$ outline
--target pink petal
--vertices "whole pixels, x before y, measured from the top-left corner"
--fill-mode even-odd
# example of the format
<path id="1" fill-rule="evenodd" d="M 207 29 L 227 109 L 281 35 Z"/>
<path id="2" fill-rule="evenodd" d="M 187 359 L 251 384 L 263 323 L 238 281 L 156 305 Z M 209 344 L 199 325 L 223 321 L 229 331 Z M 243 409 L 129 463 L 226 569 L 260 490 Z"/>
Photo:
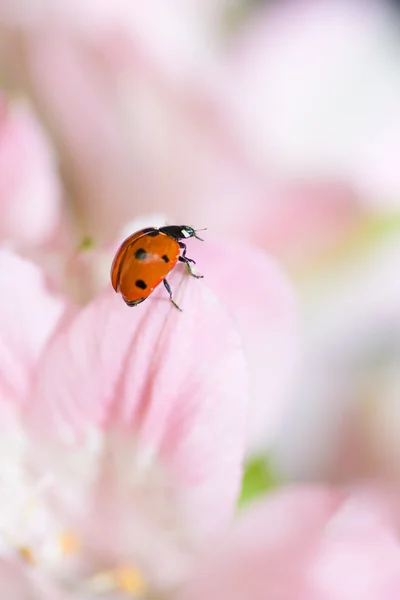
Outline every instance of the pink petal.
<path id="1" fill-rule="evenodd" d="M 353 600 L 353 598 L 362 598 L 366 600 L 374 600 L 379 597 L 388 600 L 396 600 L 400 593 L 400 548 L 395 530 L 386 526 L 387 516 L 386 506 L 382 510 L 377 510 L 376 503 L 370 505 L 358 499 L 350 498 L 337 513 L 325 532 L 310 570 L 309 584 L 316 592 L 315 597 L 330 600 Z"/>
<path id="2" fill-rule="evenodd" d="M 206 232 L 206 242 L 195 246 L 192 242 L 187 255 L 196 259 L 199 270 L 205 274 L 205 281 L 218 296 L 231 313 L 243 338 L 250 372 L 251 390 L 251 402 L 248 429 L 248 446 L 251 451 L 261 450 L 272 441 L 287 407 L 297 358 L 299 335 L 298 311 L 294 290 L 276 261 L 265 253 L 247 243 L 209 240 Z"/>
<path id="3" fill-rule="evenodd" d="M 233 120 L 248 150 L 265 170 L 266 163 L 284 176 L 313 180 L 348 181 L 373 198 L 389 192 L 393 195 L 398 186 L 396 175 L 390 169 L 390 151 L 397 149 L 396 134 L 391 135 L 392 126 L 398 130 L 399 110 L 399 93 L 396 45 L 398 19 L 389 2 L 370 0 L 327 0 L 321 3 L 310 0 L 292 0 L 270 4 L 259 12 L 240 41 L 228 84 L 224 88 L 227 96 L 234 99 L 226 102 L 228 112 L 234 106 Z M 389 161 L 389 168 L 384 166 L 385 159 Z"/>
<path id="4" fill-rule="evenodd" d="M 60 153 L 67 179 L 74 188 L 74 201 L 80 206 L 79 215 L 88 234 L 110 241 L 125 220 L 139 216 L 143 209 L 158 211 L 166 209 L 184 222 L 200 214 L 210 227 L 213 223 L 222 231 L 243 231 L 244 220 L 253 223 L 256 219 L 249 210 L 249 203 L 257 207 L 266 193 L 252 178 L 241 156 L 241 151 L 223 129 L 218 112 L 224 110 L 215 91 L 215 71 L 219 61 L 197 7 L 179 1 L 166 8 L 161 0 L 154 0 L 136 10 L 129 2 L 111 3 L 116 15 L 103 19 L 106 1 L 99 7 L 93 2 L 50 3 L 48 10 L 32 5 L 32 12 L 37 13 L 41 27 L 46 28 L 46 35 L 35 35 L 27 30 L 23 54 L 10 33 L 5 62 L 9 66 L 9 56 L 14 57 L 22 82 L 44 111 Z M 79 39 L 69 36 L 70 12 L 89 28 Z M 78 91 L 72 98 L 69 90 L 73 88 Z M 48 24 L 53 15 L 52 29 Z M 23 18 L 28 11 L 23 7 Z"/>
<path id="5" fill-rule="evenodd" d="M 55 161 L 48 142 L 30 110 L 21 103 L 6 106 L 5 99 L 0 95 L 0 123 L 0 238 L 8 238 L 23 244 L 37 244 L 45 242 L 53 232 L 58 222 L 60 205 L 60 186 L 58 181 Z"/>
<path id="6" fill-rule="evenodd" d="M 50 579 L 46 579 L 41 573 L 35 570 L 31 571 L 29 569 L 9 560 L 0 560 L 0 587 L 3 598 L 15 600 L 71 600 L 75 597 L 57 587 Z"/>
<path id="7" fill-rule="evenodd" d="M 129 38 L 133 38 L 135 49 L 140 55 L 144 54 L 167 74 L 175 76 L 189 71 L 194 59 L 201 60 L 202 55 L 207 53 L 208 45 L 204 43 L 203 37 L 206 33 L 204 26 L 204 10 L 179 0 L 171 2 L 168 7 L 160 0 L 150 0 L 144 5 L 133 4 L 127 0 L 71 0 L 67 4 L 62 0 L 30 0 L 26 2 L 17 0 L 13 3 L 8 2 L 0 6 L 0 23 L 8 31 L 15 30 L 33 38 L 37 32 L 55 32 L 59 35 L 72 37 L 75 44 L 83 41 L 88 42 L 95 46 L 99 41 L 104 44 L 110 37 L 114 37 L 116 41 L 113 49 L 110 45 L 107 50 L 119 50 L 120 56 L 125 50 L 125 63 L 130 57 L 130 42 Z M 108 60 L 118 58 L 109 52 Z M 46 34 L 45 43 L 51 45 L 50 39 Z M 156 13 L 158 18 L 154 19 Z"/>
<path id="8" fill-rule="evenodd" d="M 32 378 L 40 356 L 46 343 L 53 332 L 64 310 L 64 304 L 47 292 L 41 271 L 32 264 L 3 248 L 0 252 L 0 276 L 3 292 L 0 297 L 0 388 L 2 396 L 20 402 L 26 400 L 26 394 L 30 388 Z"/>
<path id="9" fill-rule="evenodd" d="M 289 402 L 292 377 L 297 360 L 299 334 L 298 327 L 298 311 L 294 291 L 288 279 L 275 260 L 265 253 L 245 243 L 212 239 L 211 232 L 204 232 L 204 244 L 192 239 L 188 243 L 188 256 L 196 260 L 198 269 L 205 275 L 204 281 L 217 295 L 231 314 L 243 339 L 250 373 L 251 397 L 250 415 L 247 429 L 248 447 L 250 451 L 264 450 L 273 440 Z M 94 276 L 98 286 L 109 285 L 109 268 L 112 258 L 112 251 L 108 248 L 101 252 L 93 252 L 92 259 L 80 288 Z M 124 239 L 132 232 L 149 225 L 160 226 L 166 224 L 166 216 L 151 214 L 146 217 L 129 224 L 120 239 Z M 118 248 L 119 242 L 113 250 Z"/>
<path id="10" fill-rule="evenodd" d="M 350 188 L 341 185 L 314 183 L 310 185 L 299 183 L 276 186 L 268 202 L 264 204 L 262 215 L 254 231 L 254 242 L 270 252 L 291 268 L 301 272 L 330 254 L 335 251 L 344 238 L 352 233 L 360 217 L 360 208 L 359 203 Z"/>
<path id="11" fill-rule="evenodd" d="M 400 553 L 398 543 L 392 531 L 384 528 L 379 521 L 379 517 L 363 505 L 352 507 L 351 502 L 340 505 L 340 499 L 334 492 L 312 489 L 280 493 L 267 499 L 244 514 L 220 548 L 210 553 L 196 575 L 180 596 L 178 600 L 196 600 L 205 597 L 234 600 L 262 600 L 266 598 L 292 600 L 353 600 L 358 597 L 367 600 L 394 600 L 400 596 Z"/>
<path id="12" fill-rule="evenodd" d="M 300 594 L 299 583 L 313 547 L 327 521 L 335 511 L 340 501 L 338 494 L 333 493 L 326 489 L 305 489 L 278 492 L 249 509 L 237 522 L 227 537 L 214 549 L 210 549 L 195 575 L 180 595 L 178 600 L 199 600 L 205 597 L 234 600 L 263 600 L 269 595 L 270 599 L 302 600 L 306 597 Z"/>
<path id="13" fill-rule="evenodd" d="M 18 82 L 32 97 L 45 116 L 59 149 L 67 179 L 74 189 L 74 200 L 81 205 L 80 215 L 89 234 L 111 236 L 127 218 L 132 218 L 142 210 L 143 204 L 163 207 L 166 195 L 179 198 L 180 206 L 184 205 L 189 195 L 186 190 L 176 190 L 187 178 L 180 159 L 194 155 L 192 168 L 199 164 L 198 146 L 202 146 L 202 134 L 197 133 L 198 110 L 188 110 L 185 104 L 191 102 L 192 88 L 183 89 L 188 79 L 196 85 L 215 57 L 195 11 L 181 3 L 169 9 L 161 0 L 153 0 L 137 8 L 126 0 L 73 2 L 29 2 L 29 8 L 19 2 L 8 11 L 0 8 L 0 24 L 6 22 L 4 47 L 0 48 L 0 57 L 5 70 L 18 73 Z M 26 30 L 21 34 L 18 21 L 26 20 Z M 196 144 L 192 142 L 193 129 L 200 139 Z M 22 34 L 24 43 L 21 51 L 19 40 Z"/>
<path id="14" fill-rule="evenodd" d="M 381 477 L 399 480 L 400 437 L 398 392 L 399 386 L 398 356 L 400 312 L 400 282 L 395 275 L 400 258 L 400 246 L 397 236 L 389 237 L 351 263 L 343 263 L 333 277 L 322 276 L 315 285 L 314 306 L 307 318 L 309 345 L 296 386 L 298 402 L 291 412 L 282 430 L 279 448 L 275 448 L 274 456 L 278 461 L 280 472 L 290 479 L 332 478 L 336 481 L 362 480 L 366 477 Z M 376 356 L 384 356 L 381 361 L 375 360 Z"/>
<path id="15" fill-rule="evenodd" d="M 297 359 L 299 333 L 298 328 L 298 311 L 294 291 L 283 271 L 270 256 L 246 243 L 212 239 L 211 232 L 204 232 L 205 242 L 201 243 L 195 240 L 188 241 L 188 256 L 196 260 L 198 268 L 205 276 L 204 281 L 228 308 L 243 339 L 250 372 L 251 396 L 250 416 L 247 431 L 249 451 L 263 450 L 273 439 L 288 405 L 293 374 Z M 97 281 L 97 286 L 109 285 L 109 268 L 112 258 L 111 248 L 107 248 L 102 252 L 93 252 L 92 261 L 80 288 L 90 280 L 90 270 Z M 132 232 L 149 225 L 160 226 L 171 220 L 162 215 L 151 214 L 146 217 L 129 224 L 120 239 L 124 239 Z M 118 248 L 119 242 L 113 250 Z"/>
<path id="16" fill-rule="evenodd" d="M 191 528 L 202 536 L 218 528 L 228 519 L 233 508 L 240 483 L 244 440 L 247 376 L 241 341 L 229 318 L 218 301 L 202 282 L 183 275 L 179 267 L 169 279 L 176 298 L 183 309 L 182 313 L 172 306 L 162 285 L 145 303 L 133 308 L 126 307 L 120 296 L 108 290 L 84 309 L 54 338 L 46 351 L 31 402 L 31 419 L 46 437 L 79 449 L 80 441 L 87 442 L 93 429 L 116 430 L 122 438 L 125 430 L 142 455 L 163 466 L 184 496 L 181 521 L 189 521 Z M 128 465 L 130 448 L 125 452 Z"/>
<path id="17" fill-rule="evenodd" d="M 9 598 L 15 600 L 35 600 L 35 591 L 27 576 L 27 571 L 25 570 L 19 565 L 10 561 L 0 560 L 0 585 L 1 593 L 4 598 Z M 44 600 L 46 600 L 46 596 L 43 596 Z M 59 600 L 55 596 L 55 600 Z"/>
<path id="18" fill-rule="evenodd" d="M 16 560 L 6 559 L 0 559 L 0 586 L 2 597 L 8 600 L 72 600 L 73 596 L 59 589 L 48 579 L 35 568 L 31 569 L 22 563 Z"/>

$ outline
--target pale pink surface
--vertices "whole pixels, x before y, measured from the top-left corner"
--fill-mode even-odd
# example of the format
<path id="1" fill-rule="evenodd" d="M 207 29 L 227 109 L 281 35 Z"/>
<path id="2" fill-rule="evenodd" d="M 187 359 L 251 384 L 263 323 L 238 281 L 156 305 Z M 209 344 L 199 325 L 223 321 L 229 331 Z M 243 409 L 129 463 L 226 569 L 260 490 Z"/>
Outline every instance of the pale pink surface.
<path id="1" fill-rule="evenodd" d="M 56 162 L 49 143 L 30 109 L 21 100 L 7 103 L 6 98 L 0 95 L 0 239 L 9 239 L 20 245 L 40 244 L 48 240 L 58 223 L 60 204 L 60 185 L 58 181 Z"/>
<path id="2" fill-rule="evenodd" d="M 225 93 L 234 100 L 226 103 L 228 112 L 233 107 L 233 120 L 250 155 L 264 168 L 271 165 L 285 177 L 324 181 L 348 182 L 372 204 L 395 206 L 399 194 L 400 182 L 392 161 L 400 146 L 399 125 L 400 74 L 397 61 L 398 15 L 390 9 L 390 3 L 367 0 L 329 0 L 322 2 L 311 0 L 289 0 L 261 9 L 239 40 L 231 59 L 230 74 L 224 84 Z"/>
<path id="3" fill-rule="evenodd" d="M 199 234 L 204 238 L 204 243 L 193 239 L 187 241 L 187 256 L 196 261 L 196 271 L 204 275 L 203 283 L 214 292 L 231 315 L 243 340 L 250 378 L 250 394 L 251 398 L 247 428 L 247 451 L 252 452 L 265 450 L 272 442 L 286 412 L 289 408 L 288 401 L 292 398 L 290 391 L 298 361 L 300 338 L 299 318 L 297 300 L 294 289 L 285 273 L 271 256 L 248 243 L 221 236 L 217 238 L 212 228 Z M 95 280 L 100 288 L 109 285 L 109 270 L 113 254 L 124 239 L 135 231 L 147 226 L 160 226 L 175 220 L 160 214 L 149 214 L 138 220 L 128 223 L 113 246 L 91 254 L 86 265 L 84 281 Z M 82 262 L 86 256 L 82 253 Z M 152 303 L 151 297 L 147 302 Z"/>
<path id="4" fill-rule="evenodd" d="M 0 563 L 0 586 L 2 597 L 18 600 L 34 600 L 38 598 L 37 591 L 33 587 L 26 572 L 17 562 L 1 560 Z M 56 600 L 61 600 L 62 596 L 56 596 L 46 595 L 40 596 L 41 599 L 48 600 L 52 597 Z"/>
<path id="5" fill-rule="evenodd" d="M 218 296 L 231 313 L 244 340 L 247 360 L 249 365 L 251 398 L 247 435 L 248 452 L 265 450 L 273 440 L 287 410 L 299 355 L 300 329 L 297 301 L 294 290 L 285 274 L 276 261 L 266 253 L 246 243 L 214 239 L 205 231 L 205 243 L 191 247 L 188 256 L 195 257 L 199 270 L 205 274 L 205 282 Z"/>
<path id="6" fill-rule="evenodd" d="M 159 209 L 167 204 L 183 209 L 201 180 L 204 164 L 213 161 L 208 155 L 220 141 L 212 117 L 208 117 L 208 91 L 212 84 L 215 58 L 206 33 L 197 17 L 198 9 L 178 2 L 172 11 L 158 0 L 137 8 L 131 2 L 102 3 L 100 9 L 91 2 L 66 4 L 56 2 L 48 15 L 44 9 L 47 3 L 32 3 L 22 11 L 22 18 L 33 12 L 32 23 L 21 30 L 24 41 L 22 52 L 19 40 L 18 7 L 10 6 L 8 18 L 4 19 L 3 51 L 0 60 L 12 84 L 31 96 L 47 124 L 59 151 L 68 188 L 78 206 L 77 214 L 85 233 L 111 238 L 124 221 L 140 214 L 145 206 L 148 210 Z M 81 16 L 82 28 L 68 25 L 64 12 L 76 13 L 76 9 L 89 10 L 90 16 Z M 91 19 L 94 8 L 98 13 L 95 19 Z"/>
<path id="7" fill-rule="evenodd" d="M 180 600 L 195 600 L 207 597 L 234 600 L 257 599 L 286 600 L 353 600 L 358 597 L 367 600 L 394 600 L 400 596 L 400 549 L 394 531 L 382 524 L 379 511 L 375 512 L 367 505 L 347 499 L 341 503 L 340 496 L 329 490 L 308 488 L 277 493 L 249 508 L 237 522 L 228 536 L 216 551 L 208 555 L 198 573 L 180 596 Z"/>
<path id="8" fill-rule="evenodd" d="M 74 43 L 87 42 L 91 44 L 114 42 L 108 49 L 116 51 L 109 54 L 109 59 L 123 59 L 125 52 L 129 61 L 131 51 L 139 51 L 139 55 L 145 54 L 152 65 L 163 70 L 164 74 L 173 77 L 190 76 L 190 66 L 197 57 L 201 64 L 207 54 L 203 37 L 207 35 L 205 26 L 209 12 L 208 8 L 203 9 L 202 3 L 189 3 L 178 0 L 169 3 L 168 7 L 160 0 L 149 0 L 146 4 L 139 7 L 126 0 L 72 0 L 67 3 L 63 0 L 34 0 L 10 2 L 6 0 L 0 7 L 1 24 L 5 32 L 9 33 L 17 32 L 33 38 L 38 34 L 45 32 L 51 36 L 52 31 L 70 38 Z M 160 18 L 154 19 L 155 13 Z"/>
<path id="9" fill-rule="evenodd" d="M 268 242 L 269 237 L 277 239 L 277 231 L 286 219 L 279 209 L 290 203 L 303 203 L 301 186 L 285 190 L 283 194 L 272 186 L 264 162 L 259 173 L 254 166 L 257 161 L 236 133 L 237 119 L 230 121 L 224 115 L 235 113 L 232 105 L 247 94 L 240 68 L 233 67 L 230 83 L 234 88 L 220 89 L 225 82 L 223 53 L 211 43 L 198 3 L 175 2 L 172 8 L 156 0 L 139 9 L 130 3 L 101 4 L 95 17 L 92 12 L 96 6 L 91 2 L 64 4 L 57 1 L 48 12 L 47 3 L 29 3 L 34 19 L 23 27 L 24 51 L 16 40 L 20 32 L 17 18 L 11 15 L 21 10 L 21 5 L 11 6 L 4 33 L 4 69 L 15 86 L 30 95 L 48 126 L 60 156 L 67 190 L 74 200 L 75 215 L 82 233 L 94 236 L 97 241 L 112 240 L 123 223 L 147 211 L 167 211 L 181 222 L 195 222 L 222 232 L 252 240 L 275 250 Z M 211 11 L 208 2 L 204 13 Z M 259 95 L 250 93 L 252 100 Z M 23 17 L 28 13 L 24 6 Z"/>
<path id="10" fill-rule="evenodd" d="M 34 593 L 27 579 L 23 570 L 16 564 L 2 560 L 0 563 L 0 580 L 1 592 L 4 598 L 12 598 L 16 600 L 34 600 Z"/>
<path id="11" fill-rule="evenodd" d="M 37 574 L 25 568 L 19 564 L 17 560 L 0 560 L 0 587 L 3 598 L 15 600 L 72 600 L 75 596 L 69 594 L 63 591 L 49 581 L 44 577 L 37 576 Z"/>
<path id="12" fill-rule="evenodd" d="M 0 580 L 1 593 L 10 598 L 36 598 L 37 587 L 30 580 L 30 576 L 17 550 L 31 536 L 23 523 L 23 515 L 36 495 L 38 482 L 28 484 L 26 468 L 26 453 L 30 451 L 25 429 L 21 428 L 20 418 L 23 407 L 29 404 L 34 380 L 43 350 L 57 327 L 64 313 L 65 305 L 62 299 L 49 295 L 44 277 L 40 270 L 30 262 L 22 259 L 9 250 L 2 248 L 0 252 L 0 275 L 4 292 L 0 300 L 0 404 L 1 424 L 0 447 L 1 458 L 0 477 L 0 552 L 2 561 L 0 565 Z M 45 598 L 58 598 L 53 589 Z M 38 580 L 40 587 L 47 584 Z"/>
<path id="13" fill-rule="evenodd" d="M 274 449 L 274 455 L 279 471 L 292 480 L 328 479 L 343 482 L 375 477 L 399 480 L 399 376 L 398 370 L 400 330 L 400 283 L 395 275 L 400 257 L 400 247 L 397 233 L 384 238 L 368 251 L 338 264 L 336 270 L 314 274 L 310 296 L 312 300 L 304 313 L 308 337 L 300 371 L 294 387 L 296 396 L 291 412 L 282 424 L 279 439 Z"/>
<path id="14" fill-rule="evenodd" d="M 215 47 L 205 23 L 211 7 L 195 3 L 176 2 L 166 8 L 163 2 L 156 0 L 138 8 L 133 3 L 112 4 L 113 17 L 102 18 L 103 3 L 96 18 L 86 18 L 81 29 L 59 16 L 66 12 L 75 13 L 76 3 L 63 7 L 56 2 L 47 20 L 36 2 L 30 5 L 40 24 L 23 27 L 24 50 L 20 46 L 18 19 L 7 18 L 4 33 L 4 51 L 0 57 L 13 85 L 29 94 L 49 128 L 60 156 L 67 190 L 74 200 L 75 213 L 82 233 L 94 236 L 97 241 L 112 240 L 123 223 L 147 211 L 167 211 L 181 222 L 197 221 L 224 233 L 251 236 L 253 227 L 263 216 L 261 210 L 271 191 L 265 187 L 264 175 L 255 174 L 222 116 L 226 109 L 221 102 L 218 84 L 222 55 Z M 81 5 L 93 9 L 93 4 L 89 2 Z M 61 13 L 52 19 L 52 11 Z"/>
<path id="15" fill-rule="evenodd" d="M 292 270 L 308 269 L 338 248 L 342 240 L 349 236 L 357 225 L 362 213 L 359 203 L 349 187 L 332 183 L 315 183 L 309 184 L 296 183 L 277 186 L 275 193 L 270 193 L 262 211 L 263 216 L 253 226 L 253 241 L 271 253 Z"/>
<path id="16" fill-rule="evenodd" d="M 108 290 L 63 324 L 45 350 L 25 414 L 25 425 L 37 441 L 28 459 L 34 471 L 47 473 L 53 481 L 49 491 L 43 491 L 44 506 L 56 515 L 63 528 L 72 529 L 82 539 L 89 561 L 114 565 L 129 559 L 138 564 L 155 584 L 169 585 L 181 577 L 186 563 L 199 544 L 208 543 L 229 523 L 240 485 L 246 420 L 247 372 L 240 338 L 220 303 L 202 282 L 191 279 L 179 268 L 170 278 L 177 300 L 185 310 L 181 314 L 171 305 L 163 289 L 154 293 L 150 301 L 130 309 L 114 291 Z"/>
<path id="17" fill-rule="evenodd" d="M 2 399 L 7 398 L 15 403 L 23 403 L 27 401 L 27 393 L 31 390 L 32 380 L 37 368 L 43 350 L 59 321 L 64 311 L 64 302 L 60 299 L 53 297 L 48 293 L 43 275 L 37 267 L 14 254 L 10 251 L 2 249 L 0 253 L 0 278 L 4 292 L 0 297 L 0 387 Z"/>
<path id="18" fill-rule="evenodd" d="M 266 193 L 262 185 L 253 180 L 247 166 L 243 164 L 235 145 L 221 129 L 220 119 L 214 101 L 207 99 L 211 82 L 200 92 L 189 85 L 174 85 L 164 82 L 164 74 L 155 73 L 141 56 L 133 56 L 127 66 L 115 65 L 102 57 L 113 51 L 112 47 L 82 52 L 67 39 L 59 38 L 52 40 L 51 54 L 42 39 L 32 42 L 28 59 L 34 81 L 40 92 L 41 102 L 48 112 L 51 127 L 60 141 L 60 152 L 66 166 L 69 183 L 81 210 L 79 215 L 85 231 L 99 239 L 111 240 L 125 221 L 138 216 L 145 211 L 169 210 L 181 223 L 194 220 L 225 232 L 231 230 L 238 234 L 249 229 L 252 219 L 249 208 L 257 209 Z M 79 96 L 71 100 L 69 92 L 70 88 L 79 89 Z"/>
<path id="19" fill-rule="evenodd" d="M 170 278 L 184 313 L 175 310 L 162 288 L 146 304 L 130 309 L 110 287 L 83 309 L 62 317 L 63 304 L 50 295 L 37 268 L 8 251 L 0 251 L 0 270 L 8 293 L 4 296 L 0 331 L 5 343 L 0 354 L 0 380 L 8 398 L 22 405 L 22 412 L 9 403 L 7 414 L 14 412 L 1 437 L 2 466 L 0 470 L 2 509 L 0 517 L 0 554 L 18 558 L 18 547 L 28 548 L 37 563 L 34 572 L 79 593 L 97 572 L 127 564 L 139 569 L 151 587 L 164 590 L 179 583 L 202 545 L 212 544 L 231 519 L 240 485 L 248 389 L 247 371 L 241 340 L 224 308 L 203 283 L 186 276 L 181 265 Z M 59 542 L 65 530 L 78 540 L 78 550 L 64 556 Z M 30 310 L 25 309 L 26 290 L 29 290 Z"/>

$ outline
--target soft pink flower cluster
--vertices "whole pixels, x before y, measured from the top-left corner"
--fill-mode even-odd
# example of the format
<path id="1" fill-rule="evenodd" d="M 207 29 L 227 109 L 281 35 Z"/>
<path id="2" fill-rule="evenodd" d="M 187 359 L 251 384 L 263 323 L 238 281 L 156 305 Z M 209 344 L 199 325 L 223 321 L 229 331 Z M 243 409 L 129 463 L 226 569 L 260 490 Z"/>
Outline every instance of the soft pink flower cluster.
<path id="1" fill-rule="evenodd" d="M 397 318 L 398 291 L 381 280 L 379 303 L 364 284 L 364 309 L 344 297 L 331 332 L 313 322 L 318 333 L 305 350 L 311 393 L 296 389 L 301 339 L 296 294 L 277 262 L 263 251 L 271 248 L 291 266 L 336 243 L 383 194 L 385 211 L 398 199 L 398 170 L 391 168 L 385 157 L 395 155 L 398 112 L 398 79 L 386 33 L 392 32 L 388 9 L 373 2 L 302 2 L 301 20 L 295 2 L 261 10 L 225 53 L 218 26 L 232 3 L 148 1 L 137 8 L 129 1 L 0 1 L 0 75 L 6 91 L 0 98 L 0 409 L 0 596 L 18 600 L 92 598 L 263 600 L 394 600 L 400 599 L 400 559 L 397 486 L 357 485 L 289 485 L 237 510 L 246 456 L 265 455 L 280 434 L 285 416 L 300 425 L 310 403 L 331 393 L 319 385 L 333 343 L 342 336 L 343 313 L 351 314 L 359 329 L 387 313 Z M 128 308 L 110 287 L 108 272 L 114 251 L 127 232 L 164 221 L 164 213 L 176 222 L 210 228 L 204 244 L 190 240 L 190 249 L 206 279 L 195 282 L 178 266 L 169 279 L 183 314 L 175 310 L 161 288 L 136 309 Z M 346 121 L 354 72 L 362 89 L 362 62 L 377 44 L 387 71 L 373 64 L 364 85 L 378 92 L 364 104 L 353 129 Z M 335 401 L 318 409 L 315 431 L 328 438 Z M 329 68 L 338 54 L 348 68 L 344 82 Z M 339 449 L 329 464 L 343 470 L 348 447 Z M 317 74 L 326 68 L 326 95 L 321 98 Z M 307 114 L 307 107 L 317 104 L 327 119 Z M 307 458 L 320 459 L 319 444 L 311 448 Z M 328 101 L 346 87 L 341 103 Z M 364 144 L 367 131 L 374 140 L 373 148 Z M 332 352 L 343 359 L 339 341 Z M 334 363 L 341 377 L 347 365 Z M 94 238 L 79 247 L 84 235 Z"/>
<path id="2" fill-rule="evenodd" d="M 49 292 L 39 268 L 4 248 L 0 254 L 0 274 L 5 292 L 0 301 L 0 359 L 1 421 L 0 516 L 1 590 L 12 598 L 93 598 L 103 594 L 111 598 L 136 597 L 217 598 L 298 598 L 311 599 L 397 599 L 400 589 L 400 554 L 391 507 L 380 499 L 356 490 L 347 493 L 313 486 L 275 492 L 232 521 L 242 473 L 249 391 L 261 377 L 251 359 L 255 344 L 262 353 L 260 338 L 268 336 L 270 324 L 259 301 L 281 285 L 275 268 L 265 257 L 258 257 L 259 274 L 272 286 L 233 303 L 226 294 L 227 281 L 218 282 L 220 251 L 215 245 L 214 256 L 202 256 L 210 287 L 178 271 L 170 278 L 186 311 L 178 313 L 161 292 L 133 311 L 108 287 L 82 309 Z M 264 397 L 251 398 L 263 406 L 262 422 L 267 425 L 265 443 L 272 427 L 267 414 L 269 381 L 264 379 Z M 257 261 L 257 254 L 249 248 L 231 246 L 238 264 L 244 254 Z M 271 407 L 270 416 L 276 421 L 276 406 Z M 249 372 L 254 383 L 249 389 Z"/>

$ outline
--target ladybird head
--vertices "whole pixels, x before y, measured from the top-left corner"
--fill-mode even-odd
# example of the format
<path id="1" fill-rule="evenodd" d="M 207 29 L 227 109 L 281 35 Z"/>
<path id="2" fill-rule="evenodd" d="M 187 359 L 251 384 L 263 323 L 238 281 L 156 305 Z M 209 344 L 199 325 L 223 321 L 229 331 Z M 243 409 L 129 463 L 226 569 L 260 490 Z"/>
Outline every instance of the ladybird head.
<path id="1" fill-rule="evenodd" d="M 181 229 L 182 238 L 186 238 L 195 237 L 195 238 L 200 240 L 201 241 L 205 241 L 197 235 L 197 231 L 202 231 L 206 229 L 196 230 L 189 226 L 182 226 Z"/>
<path id="2" fill-rule="evenodd" d="M 175 226 L 166 226 L 159 228 L 159 231 L 169 236 L 178 241 L 182 239 L 187 239 L 191 237 L 194 237 L 202 241 L 205 241 L 197 235 L 197 231 L 203 231 L 204 229 L 199 230 L 195 230 L 195 229 L 189 226 L 183 225 L 178 226 L 174 225 Z"/>

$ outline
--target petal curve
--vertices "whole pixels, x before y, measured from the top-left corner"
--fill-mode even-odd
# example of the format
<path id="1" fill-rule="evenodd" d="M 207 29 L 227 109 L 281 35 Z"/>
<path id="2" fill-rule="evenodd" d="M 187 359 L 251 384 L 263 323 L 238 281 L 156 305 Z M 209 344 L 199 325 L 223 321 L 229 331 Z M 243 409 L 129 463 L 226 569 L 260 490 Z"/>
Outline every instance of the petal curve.
<path id="1" fill-rule="evenodd" d="M 29 422 L 41 435 L 41 445 L 50 440 L 65 449 L 81 448 L 88 452 L 92 431 L 103 437 L 114 436 L 122 449 L 115 457 L 124 470 L 124 485 L 134 487 L 138 472 L 155 464 L 161 467 L 174 487 L 180 507 L 179 520 L 187 525 L 195 537 L 206 537 L 224 526 L 231 516 L 240 486 L 248 390 L 247 367 L 243 352 L 241 339 L 219 301 L 203 283 L 188 277 L 179 266 L 169 278 L 176 299 L 183 309 L 182 314 L 172 306 L 162 285 L 145 303 L 133 308 L 126 307 L 120 296 L 108 290 L 86 307 L 55 336 L 44 357 L 30 406 Z M 54 462 L 54 470 L 64 468 Z M 130 442 L 124 445 L 124 435 Z"/>
<path id="2" fill-rule="evenodd" d="M 64 310 L 64 303 L 47 292 L 42 274 L 38 268 L 28 261 L 21 258 L 12 252 L 3 248 L 0 252 L 0 276 L 4 292 L 0 297 L 0 395 L 17 402 L 23 402 L 29 389 L 31 379 L 44 347 L 55 328 Z"/>
<path id="3" fill-rule="evenodd" d="M 299 333 L 299 315 L 294 290 L 278 263 L 271 256 L 247 243 L 242 242 L 207 240 L 205 244 L 190 250 L 189 256 L 194 256 L 201 272 L 205 274 L 205 281 L 218 296 L 229 310 L 244 341 L 251 381 L 251 401 L 249 417 L 247 448 L 249 452 L 264 450 L 273 439 L 289 402 L 291 385 L 298 358 Z"/>

